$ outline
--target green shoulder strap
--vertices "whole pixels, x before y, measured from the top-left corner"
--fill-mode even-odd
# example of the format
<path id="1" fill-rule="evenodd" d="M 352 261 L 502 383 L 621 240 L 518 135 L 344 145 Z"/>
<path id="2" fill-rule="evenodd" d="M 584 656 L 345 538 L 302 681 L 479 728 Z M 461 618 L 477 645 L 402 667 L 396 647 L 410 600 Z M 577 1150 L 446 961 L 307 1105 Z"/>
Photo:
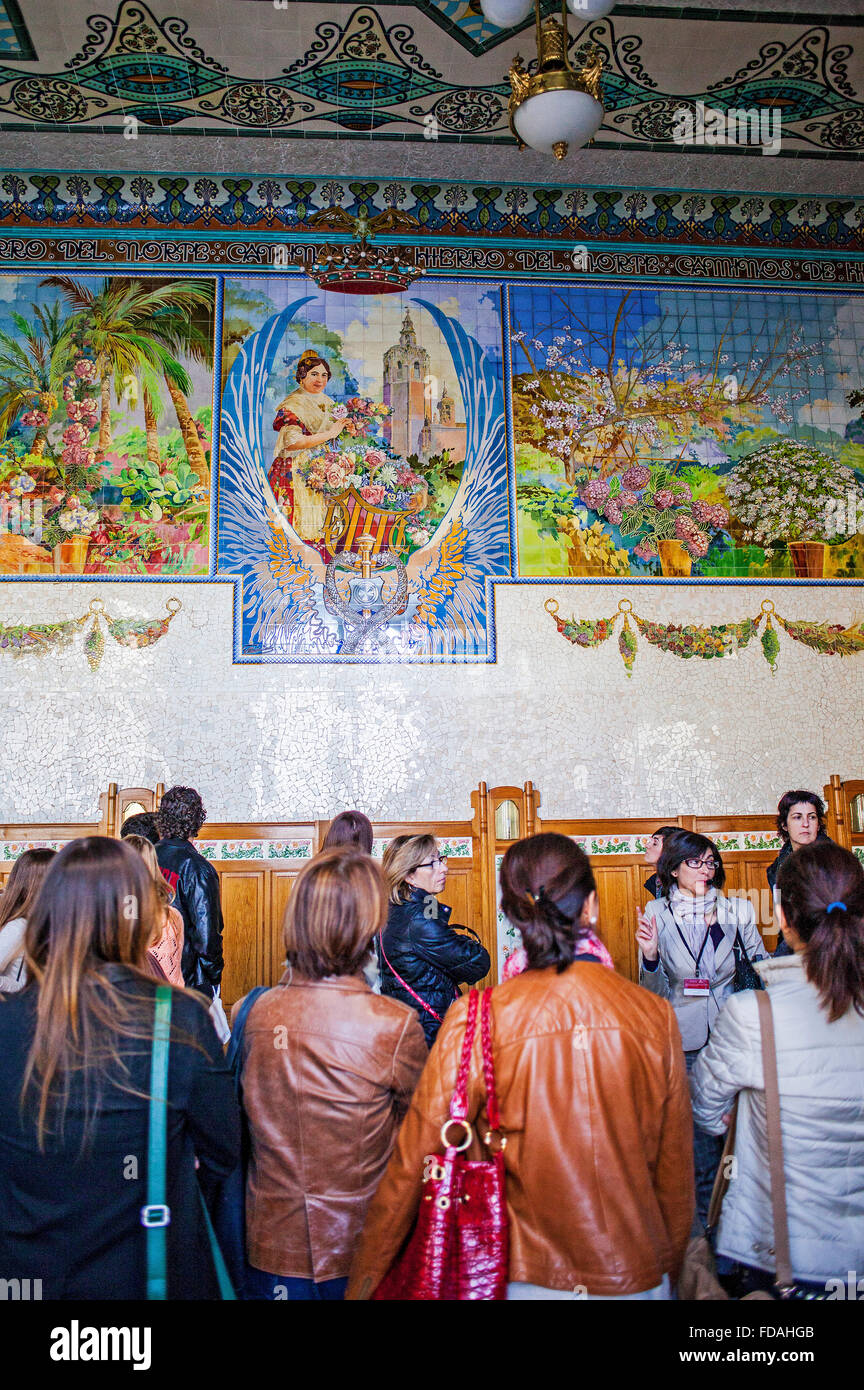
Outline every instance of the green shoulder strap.
<path id="1" fill-rule="evenodd" d="M 165 1300 L 167 1287 L 166 1228 L 172 1217 L 166 1203 L 167 1099 L 168 1069 L 172 990 L 167 986 L 157 986 L 155 1000 L 155 1018 L 151 1070 L 148 1134 L 147 1178 L 147 1203 L 141 1212 L 141 1221 L 147 1231 L 147 1300 Z"/>

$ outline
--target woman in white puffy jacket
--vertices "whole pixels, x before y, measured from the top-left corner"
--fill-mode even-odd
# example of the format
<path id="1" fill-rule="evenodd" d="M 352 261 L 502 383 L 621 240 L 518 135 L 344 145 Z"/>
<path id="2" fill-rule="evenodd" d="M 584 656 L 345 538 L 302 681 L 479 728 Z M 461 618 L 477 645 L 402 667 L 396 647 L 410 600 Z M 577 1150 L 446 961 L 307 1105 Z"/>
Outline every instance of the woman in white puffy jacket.
<path id="1" fill-rule="evenodd" d="M 830 842 L 803 846 L 782 867 L 778 876 L 780 926 L 793 955 L 761 961 L 757 967 L 769 992 L 775 1027 L 791 1262 L 796 1281 L 803 1293 L 829 1294 L 846 1285 L 848 1270 L 864 1276 L 864 871 L 853 854 Z M 755 993 L 746 990 L 729 999 L 691 1075 L 695 1121 L 704 1130 L 721 1136 L 735 1097 L 739 1095 L 735 1150 L 736 1170 L 726 1194 L 717 1236 L 717 1251 L 739 1264 L 733 1291 L 740 1296 L 756 1288 L 771 1289 L 774 1281 L 774 1237 L 760 1028 Z"/>

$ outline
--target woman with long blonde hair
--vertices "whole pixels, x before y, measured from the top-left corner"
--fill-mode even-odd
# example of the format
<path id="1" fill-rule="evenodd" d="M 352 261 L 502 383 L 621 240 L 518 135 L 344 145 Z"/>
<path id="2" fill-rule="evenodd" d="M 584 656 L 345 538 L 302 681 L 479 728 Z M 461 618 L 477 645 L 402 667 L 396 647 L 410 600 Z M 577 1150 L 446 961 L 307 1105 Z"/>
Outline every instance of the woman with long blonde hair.
<path id="1" fill-rule="evenodd" d="M 139 854 L 120 840 L 95 836 L 69 842 L 53 859 L 29 918 L 24 945 L 29 981 L 0 1011 L 0 1270 L 40 1281 L 44 1299 L 142 1299 L 147 1291 L 147 1240 L 141 1214 L 149 1202 L 147 1160 L 156 982 L 146 971 L 146 953 L 159 926 L 154 880 Z M 235 1168 L 239 1155 L 239 1120 L 231 1079 L 203 1000 L 185 991 L 171 989 L 172 1016 L 167 1089 L 166 1195 L 167 1225 L 167 1297 L 174 1299 L 219 1297 L 196 1181 L 196 1163 L 204 1192 Z"/>

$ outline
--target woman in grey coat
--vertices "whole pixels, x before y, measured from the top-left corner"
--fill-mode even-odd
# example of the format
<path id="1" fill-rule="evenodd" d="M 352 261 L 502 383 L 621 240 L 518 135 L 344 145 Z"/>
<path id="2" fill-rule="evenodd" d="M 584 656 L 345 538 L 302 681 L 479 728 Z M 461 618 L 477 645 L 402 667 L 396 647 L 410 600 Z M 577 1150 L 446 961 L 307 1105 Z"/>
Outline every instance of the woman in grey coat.
<path id="1" fill-rule="evenodd" d="M 638 915 L 637 939 L 640 950 L 640 984 L 670 1001 L 680 1029 L 688 1072 L 692 1070 L 701 1049 L 706 1045 L 723 1004 L 734 991 L 737 943 L 752 963 L 767 956 L 756 926 L 752 904 L 741 898 L 727 898 L 721 891 L 726 879 L 720 853 L 710 838 L 682 829 L 666 836 L 657 869 L 661 895 Z M 697 1213 L 706 1222 L 711 1193 L 722 1150 L 722 1139 L 696 1129 L 694 1135 Z"/>
<path id="2" fill-rule="evenodd" d="M 862 1297 L 864 1264 L 864 873 L 853 853 L 824 840 L 796 850 L 781 867 L 777 880 L 781 891 L 780 924 L 791 955 L 759 964 L 771 1003 L 775 1030 L 786 1197 L 792 1271 L 802 1290 L 840 1299 Z M 746 991 L 730 1001 L 691 1075 L 694 1115 L 699 1127 L 721 1137 L 737 1094 L 736 1175 L 725 1196 L 716 1244 L 722 1256 L 738 1262 L 736 1292 L 739 1297 L 756 1288 L 770 1289 L 774 1281 L 774 1237 L 760 1025 L 755 999 Z"/>

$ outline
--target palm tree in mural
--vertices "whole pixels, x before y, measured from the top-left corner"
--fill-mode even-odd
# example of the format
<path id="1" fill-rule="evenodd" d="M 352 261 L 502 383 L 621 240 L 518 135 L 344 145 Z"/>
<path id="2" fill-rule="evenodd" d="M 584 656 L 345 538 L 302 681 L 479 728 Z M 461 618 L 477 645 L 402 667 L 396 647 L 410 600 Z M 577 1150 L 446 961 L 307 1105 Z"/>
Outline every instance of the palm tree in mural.
<path id="1" fill-rule="evenodd" d="M 21 337 L 13 337 L 5 332 L 0 332 L 0 439 L 4 438 L 21 411 L 36 410 L 46 417 L 46 424 L 38 426 L 30 453 L 42 458 L 46 446 L 48 423 L 57 406 L 63 379 L 71 364 L 72 346 L 60 304 L 49 306 L 34 306 L 32 323 L 16 312 L 10 315 Z"/>
<path id="2" fill-rule="evenodd" d="M 151 325 L 151 330 L 171 353 L 197 362 L 209 369 L 213 368 L 213 346 L 212 335 L 200 320 L 187 313 L 178 312 L 172 307 L 158 314 Z M 202 482 L 209 482 L 209 470 L 205 453 L 196 422 L 189 408 L 187 399 L 188 393 L 178 389 L 178 384 L 166 374 L 165 381 L 174 406 L 190 466 Z"/>
<path id="3" fill-rule="evenodd" d="M 97 364 L 101 395 L 101 412 L 97 458 L 103 458 L 112 447 L 110 399 L 112 382 L 118 399 L 129 391 L 130 383 L 142 381 L 148 458 L 158 463 L 157 421 L 161 411 L 158 383 L 164 379 L 174 404 L 190 465 L 203 483 L 209 482 L 209 470 L 186 399 L 192 390 L 189 376 L 174 354 L 161 325 L 169 325 L 171 342 L 181 341 L 174 330 L 175 319 L 193 320 L 194 311 L 212 307 L 212 287 L 205 281 L 182 281 L 153 286 L 141 281 L 107 277 L 96 289 L 67 276 L 49 276 L 41 283 L 59 289 L 73 314 L 68 330 L 83 339 Z"/>

